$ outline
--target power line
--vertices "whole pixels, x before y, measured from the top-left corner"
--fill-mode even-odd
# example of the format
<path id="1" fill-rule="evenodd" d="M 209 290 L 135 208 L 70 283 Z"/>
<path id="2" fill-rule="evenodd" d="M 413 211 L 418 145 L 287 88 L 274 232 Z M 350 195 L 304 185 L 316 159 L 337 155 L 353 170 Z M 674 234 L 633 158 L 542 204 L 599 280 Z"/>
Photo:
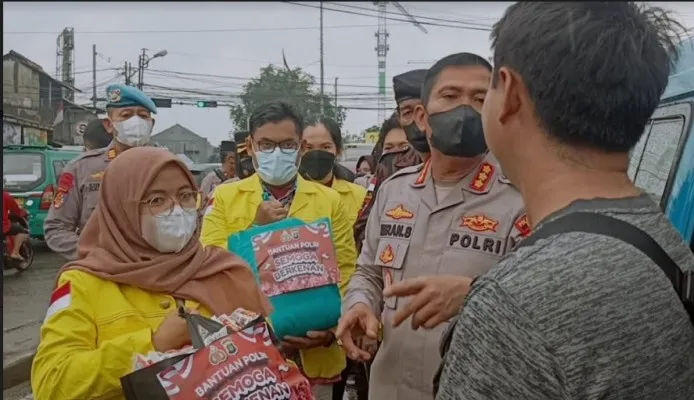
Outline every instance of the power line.
<path id="1" fill-rule="evenodd" d="M 491 28 L 491 26 L 486 24 L 482 24 L 474 22 L 467 22 L 459 20 L 440 18 L 414 14 L 410 13 L 411 16 L 414 17 L 421 23 L 421 19 L 428 19 L 437 22 L 451 23 L 458 24 L 464 24 L 486 28 Z M 370 12 L 375 12 L 376 10 L 366 7 L 362 7 L 349 4 L 340 3 L 334 2 L 326 2 L 334 5 L 346 8 L 350 8 Z M 388 15 L 393 15 L 393 14 L 398 16 L 407 17 L 407 15 L 400 12 L 392 11 L 388 11 Z"/>
<path id="2" fill-rule="evenodd" d="M 102 34 L 106 35 L 113 34 L 138 34 L 145 33 L 149 34 L 196 33 L 212 33 L 235 32 L 251 32 L 274 31 L 320 30 L 320 26 L 305 26 L 303 27 L 265 28 L 247 28 L 201 29 L 179 30 L 133 30 L 111 31 L 80 31 L 79 34 Z M 36 31 L 5 31 L 2 35 L 20 35 L 43 34 L 58 35 L 62 32 Z M 362 24 L 360 25 L 350 25 L 328 26 L 324 26 L 323 29 L 342 29 L 361 28 L 376 27 L 372 24 Z"/>
<path id="3" fill-rule="evenodd" d="M 488 32 L 491 31 L 491 28 L 485 28 L 472 26 L 454 25 L 432 22 L 420 21 L 420 25 L 424 25 L 442 27 L 462 29 L 467 30 L 475 30 Z M 325 10 L 344 13 L 347 14 L 365 16 L 369 17 L 378 18 L 378 15 L 374 14 L 362 13 L 355 11 L 351 11 L 324 7 L 322 8 Z M 294 2 L 286 1 L 284 3 L 305 7 L 314 8 L 321 8 L 318 6 L 298 3 Z M 390 17 L 385 18 L 390 21 L 410 22 L 406 19 Z"/>
<path id="4" fill-rule="evenodd" d="M 231 76 L 219 75 L 196 73 L 177 71 L 165 70 L 147 69 L 148 73 L 151 72 L 155 72 L 172 74 L 172 77 L 176 77 L 176 75 L 191 76 L 214 78 L 237 80 L 248 82 L 258 79 L 257 77 L 250 78 L 248 77 Z M 379 86 L 371 85 L 361 85 L 347 84 L 343 84 L 339 86 L 347 87 L 351 87 L 370 88 L 377 89 Z M 319 82 L 312 82 L 311 85 L 319 85 Z M 305 81 L 296 81 L 296 83 L 302 83 Z"/>

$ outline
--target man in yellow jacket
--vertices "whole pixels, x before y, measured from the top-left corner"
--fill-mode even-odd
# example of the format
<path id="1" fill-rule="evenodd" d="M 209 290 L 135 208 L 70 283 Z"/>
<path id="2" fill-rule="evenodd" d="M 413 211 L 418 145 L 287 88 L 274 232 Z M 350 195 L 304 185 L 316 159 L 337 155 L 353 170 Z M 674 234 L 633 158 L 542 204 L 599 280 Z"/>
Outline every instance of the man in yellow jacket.
<path id="1" fill-rule="evenodd" d="M 254 226 L 264 225 L 291 217 L 309 222 L 325 217 L 330 218 L 341 278 L 340 287 L 343 294 L 355 267 L 357 254 L 352 231 L 352 222 L 337 192 L 323 185 L 305 180 L 298 173 L 298 167 L 304 147 L 302 139 L 303 123 L 301 118 L 288 104 L 281 102 L 270 102 L 255 109 L 249 119 L 250 134 L 246 140 L 248 152 L 252 157 L 256 173 L 240 181 L 217 186 L 203 220 L 201 239 L 204 246 L 212 245 L 226 248 L 229 236 Z M 314 394 L 317 400 L 332 399 L 332 383 L 340 379 L 340 374 L 346 364 L 344 353 L 335 342 L 335 337 L 332 331 L 320 332 L 309 332 L 306 338 L 282 338 L 289 346 L 300 350 L 302 368 L 314 385 Z"/>

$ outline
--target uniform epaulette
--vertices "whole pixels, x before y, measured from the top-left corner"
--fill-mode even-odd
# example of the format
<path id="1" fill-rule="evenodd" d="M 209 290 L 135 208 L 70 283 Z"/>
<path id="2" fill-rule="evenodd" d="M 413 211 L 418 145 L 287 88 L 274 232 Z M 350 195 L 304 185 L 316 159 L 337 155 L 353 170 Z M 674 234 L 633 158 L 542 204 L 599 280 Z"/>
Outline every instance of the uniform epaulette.
<path id="1" fill-rule="evenodd" d="M 77 162 L 83 159 L 101 155 L 105 153 L 108 149 L 109 148 L 100 148 L 98 149 L 88 150 L 82 153 L 77 157 L 73 160 L 73 162 Z"/>
<path id="2" fill-rule="evenodd" d="M 403 168 L 399 170 L 394 173 L 383 182 L 384 183 L 385 183 L 398 177 L 403 176 L 414 174 L 420 172 L 424 166 L 424 163 L 420 163 L 420 164 L 413 166 Z"/>

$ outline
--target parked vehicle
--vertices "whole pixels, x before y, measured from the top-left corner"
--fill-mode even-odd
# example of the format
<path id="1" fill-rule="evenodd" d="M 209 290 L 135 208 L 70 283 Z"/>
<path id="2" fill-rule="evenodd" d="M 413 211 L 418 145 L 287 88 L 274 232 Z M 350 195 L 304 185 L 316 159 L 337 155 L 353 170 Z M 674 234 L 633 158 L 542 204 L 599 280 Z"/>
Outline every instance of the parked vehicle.
<path id="1" fill-rule="evenodd" d="M 72 149 L 68 150 L 59 147 L 49 146 L 5 145 L 3 149 L 3 175 L 6 180 L 6 188 L 13 196 L 22 208 L 26 209 L 30 213 L 29 228 L 30 236 L 36 239 L 43 240 L 44 236 L 43 229 L 44 222 L 53 199 L 59 177 L 65 165 L 71 160 L 80 155 L 81 151 Z"/>
<path id="2" fill-rule="evenodd" d="M 690 38 L 682 43 L 680 60 L 674 70 L 661 102 L 648 123 L 645 133 L 632 152 L 629 170 L 629 176 L 637 185 L 653 197 L 694 251 L 694 136 L 692 123 L 694 115 L 694 38 Z"/>
<path id="3" fill-rule="evenodd" d="M 339 163 L 347 168 L 354 173 L 356 173 L 357 162 L 362 156 L 371 154 L 374 146 L 373 144 L 363 143 L 349 143 L 345 145 L 345 148 L 341 156 L 338 160 Z"/>

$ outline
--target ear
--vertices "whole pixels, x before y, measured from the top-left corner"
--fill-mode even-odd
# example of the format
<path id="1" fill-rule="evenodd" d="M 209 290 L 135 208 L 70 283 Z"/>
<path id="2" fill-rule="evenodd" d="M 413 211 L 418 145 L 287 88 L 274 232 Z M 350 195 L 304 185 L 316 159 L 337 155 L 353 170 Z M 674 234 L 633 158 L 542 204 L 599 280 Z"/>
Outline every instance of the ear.
<path id="1" fill-rule="evenodd" d="M 414 121 L 420 131 L 425 132 L 428 136 L 431 131 L 428 121 L 428 116 L 426 110 L 422 104 L 417 104 L 414 109 Z"/>
<path id="2" fill-rule="evenodd" d="M 300 143 L 299 152 L 300 157 L 302 157 L 306 151 L 307 145 L 307 144 L 306 140 L 302 139 L 301 139 Z"/>
<path id="3" fill-rule="evenodd" d="M 502 93 L 500 93 L 501 101 L 499 117 L 499 122 L 503 124 L 518 114 L 521 107 L 521 93 L 525 91 L 525 87 L 521 77 L 516 73 L 506 67 L 501 67 L 498 71 L 497 89 Z"/>
<path id="4" fill-rule="evenodd" d="M 102 124 L 105 130 L 112 136 L 114 135 L 114 131 L 115 131 L 112 120 L 108 117 L 102 120 Z"/>
<path id="5" fill-rule="evenodd" d="M 247 154 L 252 157 L 256 157 L 255 156 L 253 148 L 251 135 L 250 134 L 245 138 L 246 150 Z"/>

